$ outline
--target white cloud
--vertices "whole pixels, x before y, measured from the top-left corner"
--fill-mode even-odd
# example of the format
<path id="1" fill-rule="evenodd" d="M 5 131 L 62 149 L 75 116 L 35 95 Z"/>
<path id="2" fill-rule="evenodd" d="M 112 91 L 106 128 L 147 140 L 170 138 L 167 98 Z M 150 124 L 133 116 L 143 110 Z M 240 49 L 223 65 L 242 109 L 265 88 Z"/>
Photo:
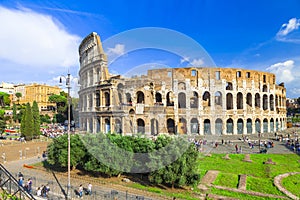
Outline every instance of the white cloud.
<path id="1" fill-rule="evenodd" d="M 189 62 L 189 60 L 190 58 L 186 56 L 182 56 L 184 57 L 180 59 L 180 64 L 184 63 L 185 62 Z"/>
<path id="2" fill-rule="evenodd" d="M 292 18 L 291 18 L 288 23 L 283 24 L 281 28 L 277 34 L 277 36 L 285 36 L 291 32 L 298 29 L 300 25 L 300 19 Z"/>
<path id="3" fill-rule="evenodd" d="M 108 48 L 108 52 L 107 50 L 108 54 L 112 55 L 110 54 L 116 54 L 114 55 L 120 56 L 124 54 L 125 52 L 125 45 L 121 44 L 116 44 L 114 48 Z"/>
<path id="4" fill-rule="evenodd" d="M 1 27 L 0 36 L 0 61 L 10 64 L 14 64 L 20 68 L 26 66 L 26 69 L 36 69 L 45 70 L 46 73 L 57 70 L 62 67 L 78 66 L 78 54 L 77 50 L 80 42 L 80 37 L 71 34 L 66 31 L 62 24 L 55 19 L 48 15 L 37 13 L 29 9 L 9 9 L 0 6 L 0 23 Z"/>
<path id="5" fill-rule="evenodd" d="M 200 66 L 204 64 L 204 61 L 201 59 L 194 59 L 190 62 L 193 66 L 197 67 Z"/>
<path id="6" fill-rule="evenodd" d="M 267 70 L 276 75 L 276 80 L 277 78 L 278 82 L 283 82 L 287 83 L 291 82 L 295 79 L 294 75 L 292 71 L 294 67 L 294 61 L 292 60 L 288 60 L 282 63 L 281 62 L 274 64 L 267 68 Z"/>

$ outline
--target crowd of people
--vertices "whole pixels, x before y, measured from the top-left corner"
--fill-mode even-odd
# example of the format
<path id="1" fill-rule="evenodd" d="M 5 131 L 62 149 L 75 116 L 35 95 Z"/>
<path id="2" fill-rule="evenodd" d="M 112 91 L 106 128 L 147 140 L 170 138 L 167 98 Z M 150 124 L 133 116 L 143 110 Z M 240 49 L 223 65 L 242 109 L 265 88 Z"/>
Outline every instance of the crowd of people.
<path id="1" fill-rule="evenodd" d="M 45 137 L 54 138 L 55 138 L 62 135 L 66 133 L 65 130 L 64 126 L 62 126 L 57 124 L 51 125 L 51 124 L 46 128 L 41 129 L 42 132 Z"/>
<path id="2" fill-rule="evenodd" d="M 33 194 L 42 197 L 48 197 L 48 194 L 50 190 L 50 188 L 48 184 L 44 185 L 40 185 L 42 186 L 36 188 L 36 190 L 33 189 L 33 182 L 31 178 L 28 178 L 27 182 L 26 180 L 25 182 L 24 177 L 22 173 L 20 171 L 17 176 L 18 178 L 18 182 L 19 186 L 23 187 L 29 194 Z"/>

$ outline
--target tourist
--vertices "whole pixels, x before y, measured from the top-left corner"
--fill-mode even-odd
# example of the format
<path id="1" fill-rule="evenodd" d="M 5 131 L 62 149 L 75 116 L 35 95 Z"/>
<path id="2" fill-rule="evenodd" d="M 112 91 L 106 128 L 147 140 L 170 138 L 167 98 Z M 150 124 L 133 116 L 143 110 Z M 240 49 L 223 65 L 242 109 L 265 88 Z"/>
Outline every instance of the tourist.
<path id="1" fill-rule="evenodd" d="M 42 191 L 41 187 L 38 187 L 37 190 L 37 194 L 36 192 L 37 196 L 42 196 Z"/>
<path id="2" fill-rule="evenodd" d="M 83 192 L 83 188 L 82 183 L 79 187 L 78 191 L 79 193 L 79 197 L 82 198 Z"/>
<path id="3" fill-rule="evenodd" d="M 236 143 L 235 148 L 237 154 L 238 152 L 238 145 Z"/>
<path id="4" fill-rule="evenodd" d="M 89 195 L 93 194 L 92 193 L 92 184 L 90 182 L 87 187 L 88 196 Z"/>

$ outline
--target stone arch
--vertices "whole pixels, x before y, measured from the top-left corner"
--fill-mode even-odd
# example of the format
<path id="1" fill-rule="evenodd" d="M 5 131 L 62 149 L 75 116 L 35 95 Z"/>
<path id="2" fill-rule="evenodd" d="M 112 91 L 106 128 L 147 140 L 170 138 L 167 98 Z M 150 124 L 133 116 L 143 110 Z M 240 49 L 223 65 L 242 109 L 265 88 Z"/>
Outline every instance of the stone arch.
<path id="1" fill-rule="evenodd" d="M 243 109 L 243 94 L 240 92 L 238 92 L 237 95 L 237 109 Z"/>
<path id="2" fill-rule="evenodd" d="M 116 133 L 121 134 L 122 134 L 122 121 L 119 119 L 115 119 L 115 128 L 114 129 Z"/>
<path id="3" fill-rule="evenodd" d="M 121 83 L 119 83 L 117 87 L 118 92 L 119 102 L 120 103 L 122 104 L 123 102 L 123 93 L 124 85 Z"/>
<path id="4" fill-rule="evenodd" d="M 111 129 L 110 124 L 110 119 L 109 118 L 105 118 L 104 123 L 105 121 L 105 133 L 109 133 Z"/>
<path id="5" fill-rule="evenodd" d="M 246 104 L 251 107 L 252 107 L 252 94 L 251 93 L 247 93 L 246 100 Z"/>
<path id="6" fill-rule="evenodd" d="M 127 105 L 132 105 L 132 101 L 131 94 L 130 93 L 126 93 L 126 101 Z"/>
<path id="7" fill-rule="evenodd" d="M 135 114 L 135 110 L 134 109 L 130 109 L 129 112 L 129 114 L 134 115 Z"/>
<path id="8" fill-rule="evenodd" d="M 186 84 L 183 82 L 179 82 L 178 85 L 178 90 L 186 90 Z"/>
<path id="9" fill-rule="evenodd" d="M 175 130 L 176 132 L 175 127 L 175 121 L 173 119 L 169 118 L 168 120 L 167 118 L 167 129 L 169 134 L 175 134 Z"/>
<path id="10" fill-rule="evenodd" d="M 137 133 L 141 133 L 144 134 L 145 132 L 145 123 L 143 119 L 139 118 L 138 120 L 137 118 Z"/>
<path id="11" fill-rule="evenodd" d="M 96 107 L 100 107 L 100 95 L 99 91 L 96 91 L 95 96 L 96 103 Z"/>
<path id="12" fill-rule="evenodd" d="M 226 98 L 226 106 L 227 110 L 232 110 L 233 108 L 233 95 L 231 93 L 227 93 Z"/>
<path id="13" fill-rule="evenodd" d="M 278 106 L 278 95 L 276 95 L 275 98 L 275 106 Z"/>
<path id="14" fill-rule="evenodd" d="M 205 91 L 202 98 L 203 100 L 204 107 L 205 106 L 210 106 L 211 105 L 210 102 L 210 93 L 207 91 Z"/>
<path id="15" fill-rule="evenodd" d="M 193 94 L 193 95 L 190 99 L 190 108 L 198 108 L 198 93 L 194 91 Z"/>
<path id="16" fill-rule="evenodd" d="M 268 90 L 268 89 L 267 85 L 263 85 L 263 89 L 262 87 L 263 91 L 263 92 L 267 92 Z"/>
<path id="17" fill-rule="evenodd" d="M 233 125 L 233 121 L 230 117 L 226 122 L 226 133 L 229 134 L 233 134 L 234 124 Z"/>
<path id="18" fill-rule="evenodd" d="M 233 87 L 232 82 L 227 82 L 226 85 L 226 90 L 233 90 Z"/>
<path id="19" fill-rule="evenodd" d="M 259 93 L 256 93 L 255 96 L 255 106 L 256 108 L 260 108 L 260 97 Z"/>
<path id="20" fill-rule="evenodd" d="M 247 121 L 246 128 L 247 126 L 247 133 L 250 134 L 252 133 L 252 119 L 248 118 Z"/>
<path id="21" fill-rule="evenodd" d="M 274 97 L 272 93 L 270 96 L 270 110 L 273 111 L 274 111 Z"/>
<path id="22" fill-rule="evenodd" d="M 162 103 L 162 97 L 161 93 L 157 92 L 155 94 L 155 101 L 157 102 L 154 102 L 158 105 L 161 105 Z"/>
<path id="23" fill-rule="evenodd" d="M 168 92 L 166 97 L 167 101 L 167 106 L 174 106 L 173 95 L 171 91 L 169 92 Z"/>
<path id="24" fill-rule="evenodd" d="M 159 133 L 159 124 L 157 119 L 153 118 L 152 120 L 151 118 L 151 135 L 158 135 Z"/>
<path id="25" fill-rule="evenodd" d="M 268 131 L 268 122 L 267 118 L 264 118 L 263 123 L 263 133 L 267 133 Z"/>
<path id="26" fill-rule="evenodd" d="M 243 119 L 239 118 L 237 121 L 237 133 L 239 134 L 243 134 L 243 133 L 244 129 L 243 131 L 244 127 L 244 123 Z"/>
<path id="27" fill-rule="evenodd" d="M 179 120 L 178 127 L 179 127 L 178 132 L 181 134 L 187 134 L 187 122 L 185 118 L 181 117 Z"/>
<path id="28" fill-rule="evenodd" d="M 105 106 L 110 106 L 110 93 L 109 92 L 105 92 L 104 94 L 105 100 Z"/>
<path id="29" fill-rule="evenodd" d="M 204 122 L 204 134 L 207 135 L 211 135 L 211 124 L 209 119 L 205 119 Z"/>
<path id="30" fill-rule="evenodd" d="M 186 108 L 186 94 L 184 92 L 180 92 L 178 95 L 178 108 Z"/>
<path id="31" fill-rule="evenodd" d="M 196 134 L 199 133 L 199 126 L 198 119 L 196 118 L 192 118 L 190 123 L 191 129 L 190 129 L 192 134 Z"/>
<path id="32" fill-rule="evenodd" d="M 222 108 L 222 93 L 220 91 L 216 91 L 218 92 L 215 92 L 215 105 L 217 106 L 221 106 Z"/>
<path id="33" fill-rule="evenodd" d="M 137 103 L 142 104 L 144 104 L 145 99 L 144 98 L 144 93 L 141 91 L 139 91 L 135 94 L 137 94 Z"/>
<path id="34" fill-rule="evenodd" d="M 261 133 L 261 124 L 260 119 L 257 118 L 255 121 L 255 132 L 257 133 Z"/>
<path id="35" fill-rule="evenodd" d="M 263 96 L 263 110 L 267 110 L 268 108 L 268 97 L 265 93 Z"/>
<path id="36" fill-rule="evenodd" d="M 218 118 L 217 120 L 216 118 L 215 125 L 215 134 L 218 135 L 222 135 L 223 133 L 223 123 L 222 119 Z"/>
<path id="37" fill-rule="evenodd" d="M 279 121 L 277 117 L 276 119 L 276 130 L 274 131 L 279 131 Z"/>
<path id="38" fill-rule="evenodd" d="M 274 132 L 274 119 L 272 117 L 270 120 L 270 132 Z"/>

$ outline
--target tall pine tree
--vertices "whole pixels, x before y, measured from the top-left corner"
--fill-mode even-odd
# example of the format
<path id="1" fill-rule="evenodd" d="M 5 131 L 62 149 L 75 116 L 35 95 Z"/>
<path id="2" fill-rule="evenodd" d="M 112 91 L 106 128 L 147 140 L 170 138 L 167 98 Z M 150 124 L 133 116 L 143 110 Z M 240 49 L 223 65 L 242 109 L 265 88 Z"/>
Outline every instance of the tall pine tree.
<path id="1" fill-rule="evenodd" d="M 40 123 L 41 123 L 39 110 L 38 105 L 36 101 L 34 101 L 32 107 L 33 124 L 34 127 L 32 128 L 34 129 L 33 134 L 34 137 L 38 137 L 40 134 Z"/>
<path id="2" fill-rule="evenodd" d="M 17 104 L 13 103 L 13 119 L 16 124 L 18 118 L 17 115 L 17 110 L 16 105 Z"/>
<path id="3" fill-rule="evenodd" d="M 22 118 L 21 125 L 21 135 L 25 137 L 26 140 L 32 140 L 34 132 L 34 124 L 32 112 L 31 107 L 29 103 L 27 103 L 26 106 L 25 112 Z"/>

